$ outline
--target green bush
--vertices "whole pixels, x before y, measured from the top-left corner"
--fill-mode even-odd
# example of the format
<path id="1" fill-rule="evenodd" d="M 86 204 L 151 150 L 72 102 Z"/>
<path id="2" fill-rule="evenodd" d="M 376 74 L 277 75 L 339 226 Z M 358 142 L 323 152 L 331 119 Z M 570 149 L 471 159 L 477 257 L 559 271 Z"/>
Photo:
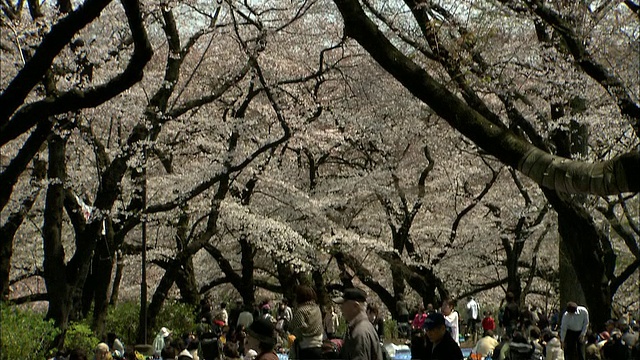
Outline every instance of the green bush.
<path id="1" fill-rule="evenodd" d="M 148 341 L 151 343 L 161 327 L 166 327 L 174 332 L 174 338 L 179 337 L 185 332 L 195 330 L 195 308 L 194 306 L 174 301 L 167 301 L 163 307 L 157 318 L 157 324 L 156 328 L 147 330 L 148 336 Z M 139 320 L 139 303 L 135 302 L 122 302 L 115 307 L 111 307 L 108 312 L 105 327 L 106 331 L 116 333 L 125 345 L 136 343 Z"/>
<path id="2" fill-rule="evenodd" d="M 88 353 L 91 353 L 98 343 L 101 341 L 96 337 L 88 324 L 84 322 L 75 322 L 70 324 L 67 330 L 65 337 L 65 349 L 80 349 L 84 350 Z"/>
<path id="3" fill-rule="evenodd" d="M 173 336 L 174 338 L 182 336 L 183 332 L 195 331 L 196 323 L 195 324 L 196 311 L 196 307 L 186 304 L 174 301 L 167 301 L 164 305 L 157 319 L 157 328 L 148 330 L 150 341 L 152 341 L 154 336 L 156 335 L 160 328 L 164 326 L 173 331 Z"/>
<path id="4" fill-rule="evenodd" d="M 27 360 L 39 360 L 52 356 L 56 349 L 50 350 L 50 345 L 60 332 L 54 325 L 53 320 L 45 321 L 42 314 L 27 310 L 21 310 L 17 307 L 1 303 L 0 327 L 1 331 L 0 360 L 12 360 L 16 359 Z M 167 301 L 157 318 L 157 329 L 148 329 L 149 343 L 163 325 L 172 330 L 176 338 L 186 332 L 195 330 L 195 307 L 174 301 Z M 139 303 L 133 302 L 125 302 L 109 309 L 105 326 L 108 332 L 115 332 L 126 345 L 135 344 L 139 319 Z M 93 332 L 87 320 L 70 324 L 65 337 L 65 348 L 70 349 L 80 348 L 90 353 L 100 341 Z"/>
<path id="5" fill-rule="evenodd" d="M 131 302 L 121 302 L 115 307 L 109 307 L 106 319 L 105 328 L 107 332 L 114 332 L 125 345 L 134 344 L 136 343 L 138 325 L 139 323 L 139 312 L 140 306 L 139 302 L 129 301 Z"/>
<path id="6" fill-rule="evenodd" d="M 19 308 L 2 303 L 0 311 L 1 346 L 0 351 L 2 360 L 8 360 L 21 359 L 28 360 L 35 359 L 40 360 L 46 358 L 51 341 L 59 334 L 59 330 L 55 326 L 52 320 L 46 321 L 42 314 L 26 310 L 20 310 Z"/>

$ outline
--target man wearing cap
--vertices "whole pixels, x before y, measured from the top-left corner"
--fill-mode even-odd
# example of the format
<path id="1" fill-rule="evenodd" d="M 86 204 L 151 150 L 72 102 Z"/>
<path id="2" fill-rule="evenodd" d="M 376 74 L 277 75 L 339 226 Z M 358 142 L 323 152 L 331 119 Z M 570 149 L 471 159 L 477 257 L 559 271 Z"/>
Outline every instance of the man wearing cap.
<path id="1" fill-rule="evenodd" d="M 589 315 L 587 310 L 584 306 L 579 306 L 574 302 L 569 302 L 567 305 L 566 310 L 562 317 L 561 324 L 561 340 L 565 355 L 565 360 L 585 360 L 584 347 L 584 341 L 589 323 Z"/>
<path id="2" fill-rule="evenodd" d="M 444 316 L 440 313 L 433 313 L 428 315 L 427 319 L 425 320 L 424 327 L 429 341 L 427 342 L 426 349 L 423 360 L 463 360 L 463 355 L 461 349 L 446 329 Z"/>
<path id="3" fill-rule="evenodd" d="M 348 324 L 347 332 L 342 346 L 340 359 L 347 360 L 383 360 L 380 342 L 376 330 L 368 319 L 366 312 L 366 294 L 362 289 L 356 288 L 346 288 L 342 297 L 332 299 L 334 302 L 341 305 L 342 313 Z"/>

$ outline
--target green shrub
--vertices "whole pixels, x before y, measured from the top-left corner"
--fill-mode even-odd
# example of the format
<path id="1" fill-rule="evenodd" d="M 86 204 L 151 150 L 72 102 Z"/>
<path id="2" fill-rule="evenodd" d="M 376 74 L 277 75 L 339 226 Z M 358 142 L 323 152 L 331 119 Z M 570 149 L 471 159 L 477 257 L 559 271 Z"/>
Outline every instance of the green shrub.
<path id="1" fill-rule="evenodd" d="M 384 325 L 384 333 L 386 341 L 396 341 L 398 337 L 398 332 L 397 321 L 391 318 L 389 318 L 385 320 Z"/>
<path id="2" fill-rule="evenodd" d="M 196 307 L 186 304 L 174 301 L 167 301 L 164 305 L 157 319 L 157 328 L 148 330 L 150 341 L 152 341 L 154 336 L 156 335 L 160 328 L 164 326 L 173 331 L 173 338 L 180 337 L 185 332 L 194 331 L 196 326 L 195 320 L 196 314 Z"/>
<path id="3" fill-rule="evenodd" d="M 51 341 L 59 334 L 59 330 L 54 326 L 53 320 L 46 321 L 42 314 L 26 310 L 20 310 L 19 308 L 2 303 L 0 311 L 1 346 L 0 351 L 2 360 L 8 360 L 21 359 L 28 360 L 35 359 L 40 360 L 46 358 Z"/>
<path id="4" fill-rule="evenodd" d="M 96 337 L 88 324 L 84 322 L 75 322 L 70 324 L 67 330 L 65 337 L 65 348 L 70 349 L 80 349 L 84 350 L 88 353 L 91 353 L 98 343 L 101 341 Z"/>
<path id="5" fill-rule="evenodd" d="M 195 331 L 195 308 L 194 306 L 174 301 L 166 301 L 163 307 L 157 318 L 157 324 L 156 328 L 147 330 L 148 336 L 148 341 L 151 343 L 161 327 L 166 327 L 173 331 L 174 338 L 181 336 L 184 332 Z M 115 307 L 110 307 L 106 320 L 105 328 L 108 332 L 112 332 L 116 333 L 125 345 L 136 343 L 139 320 L 139 302 L 121 302 Z"/>
<path id="6" fill-rule="evenodd" d="M 134 344 L 136 343 L 138 325 L 139 323 L 139 312 L 140 306 L 139 302 L 130 301 L 118 303 L 118 305 L 114 307 L 109 307 L 106 319 L 105 328 L 107 332 L 114 332 L 125 345 Z"/>

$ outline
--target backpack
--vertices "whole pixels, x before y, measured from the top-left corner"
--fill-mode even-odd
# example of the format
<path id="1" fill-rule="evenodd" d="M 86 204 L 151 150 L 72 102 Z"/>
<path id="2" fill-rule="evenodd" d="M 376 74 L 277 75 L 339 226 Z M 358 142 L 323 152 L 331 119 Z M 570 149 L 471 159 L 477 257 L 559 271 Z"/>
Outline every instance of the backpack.
<path id="1" fill-rule="evenodd" d="M 507 359 L 510 360 L 541 360 L 541 354 L 537 354 L 534 347 L 530 344 L 524 343 L 513 343 L 513 342 L 509 344 L 509 353 Z"/>

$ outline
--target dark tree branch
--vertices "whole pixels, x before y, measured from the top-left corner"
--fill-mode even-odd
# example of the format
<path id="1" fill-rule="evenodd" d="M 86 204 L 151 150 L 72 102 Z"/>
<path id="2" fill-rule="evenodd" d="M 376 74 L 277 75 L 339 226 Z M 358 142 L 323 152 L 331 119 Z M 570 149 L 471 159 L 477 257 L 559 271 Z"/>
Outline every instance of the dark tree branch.
<path id="1" fill-rule="evenodd" d="M 7 87 L 0 97 L 0 132 L 4 132 L 10 116 L 17 108 L 23 104 L 29 92 L 43 77 L 45 73 L 50 67 L 54 59 L 79 31 L 98 17 L 103 10 L 112 0 L 86 0 L 82 6 L 56 23 L 45 37 L 31 59 L 26 63 L 24 67 Z"/>
<path id="2" fill-rule="evenodd" d="M 640 137 L 640 105 L 635 102 L 632 96 L 622 80 L 606 69 L 605 66 L 596 61 L 586 48 L 585 43 L 577 34 L 573 25 L 560 14 L 549 7 L 544 1 L 538 0 L 529 0 L 527 3 L 533 13 L 534 13 L 551 26 L 561 35 L 564 40 L 569 51 L 578 65 L 588 75 L 600 84 L 615 100 L 623 115 L 628 116 L 635 131 L 637 137 Z M 636 4 L 632 3 L 630 9 Z"/>
<path id="3" fill-rule="evenodd" d="M 123 4 L 133 36 L 135 47 L 129 63 L 123 72 L 104 84 L 82 91 L 76 88 L 54 97 L 50 97 L 22 106 L 9 120 L 9 116 L 20 106 L 35 83 L 41 79 L 53 59 L 59 52 L 65 44 L 57 44 L 61 39 L 47 40 L 54 33 L 53 29 L 45 38 L 34 56 L 14 79 L 0 97 L 0 146 L 4 145 L 11 140 L 27 131 L 44 117 L 101 105 L 129 88 L 142 79 L 144 68 L 151 58 L 153 52 L 149 43 L 139 9 L 136 0 L 124 0 Z M 80 11 L 81 16 L 92 15 L 92 12 L 85 14 L 86 9 L 102 5 L 95 15 L 96 17 L 106 4 L 99 3 L 93 4 L 99 0 L 90 0 L 58 23 L 54 28 L 61 23 L 65 24 L 62 31 L 67 31 L 58 35 L 64 40 L 67 36 L 72 37 L 75 33 L 68 33 L 79 24 L 67 24 L 69 17 L 86 26 L 87 18 L 75 19 Z M 57 51 L 53 55 L 47 54 L 37 57 L 40 51 L 45 52 Z M 39 63 L 29 66 L 37 58 Z"/>

